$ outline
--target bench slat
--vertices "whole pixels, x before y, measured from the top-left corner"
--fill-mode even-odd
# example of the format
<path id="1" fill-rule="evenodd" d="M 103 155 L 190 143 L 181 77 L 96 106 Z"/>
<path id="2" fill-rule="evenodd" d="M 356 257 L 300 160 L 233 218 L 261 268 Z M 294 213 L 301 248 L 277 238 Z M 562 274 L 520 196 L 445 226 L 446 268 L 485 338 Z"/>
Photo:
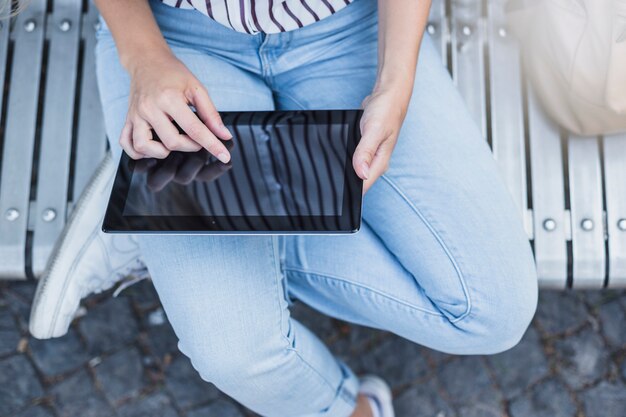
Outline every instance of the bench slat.
<path id="1" fill-rule="evenodd" d="M 3 90 L 5 82 L 7 58 L 9 41 L 9 28 L 10 30 L 9 20 L 7 19 L 8 13 L 8 9 L 4 12 L 0 12 L 0 90 Z M 0 116 L 1 118 L 3 107 L 3 103 L 4 99 L 0 98 Z M 4 121 L 0 118 L 0 126 L 2 126 Z M 4 91 L 2 91 L 2 97 L 4 97 Z M 0 145 L 1 143 L 1 136 L 0 138 Z"/>
<path id="2" fill-rule="evenodd" d="M 427 31 L 432 39 L 435 46 L 440 53 L 444 66 L 447 66 L 447 42 L 448 44 L 447 33 L 448 29 L 447 25 L 445 0 L 432 0 L 428 24 L 427 25 Z"/>
<path id="3" fill-rule="evenodd" d="M 526 175 L 522 88 L 519 49 L 516 40 L 507 32 L 504 11 L 504 0 L 495 0 L 488 3 L 488 35 L 491 128 L 492 151 L 501 169 L 503 177 L 524 220 L 526 229 L 531 237 L 532 225 L 528 223 L 527 206 L 527 180 Z"/>
<path id="4" fill-rule="evenodd" d="M 26 244 L 33 154 L 35 141 L 39 88 L 42 66 L 42 51 L 44 43 L 44 23 L 46 7 L 46 0 L 34 0 L 15 20 L 13 61 L 7 110 L 6 128 L 2 158 L 2 172 L 0 178 L 0 252 L 0 277 L 13 278 L 26 278 Z"/>
<path id="5" fill-rule="evenodd" d="M 626 288 L 626 168 L 626 134 L 606 136 L 603 141 L 606 199 L 609 264 L 609 275 L 608 286 L 616 288 Z"/>
<path id="6" fill-rule="evenodd" d="M 92 175 L 99 163 L 104 157 L 106 150 L 106 137 L 95 72 L 95 57 L 93 52 L 95 47 L 95 28 L 98 21 L 97 9 L 89 2 L 89 12 L 83 16 L 82 35 L 84 43 L 84 57 L 82 71 L 82 79 L 80 87 L 80 98 L 74 167 L 73 200 L 76 201 L 80 196 L 86 184 Z"/>
<path id="7" fill-rule="evenodd" d="M 486 114 L 486 101 L 484 51 L 484 23 L 481 13 L 482 4 L 474 0 L 454 0 L 452 4 L 451 31 L 451 49 L 453 76 L 456 86 L 465 100 L 471 114 L 485 139 L 487 138 Z"/>
<path id="8" fill-rule="evenodd" d="M 80 34 L 81 3 L 70 0 L 54 0 L 53 13 L 49 17 L 47 28 L 49 43 L 49 59 L 47 65 L 41 140 L 36 201 L 37 205 L 32 253 L 32 268 L 35 276 L 39 276 L 43 271 L 51 251 L 64 226 L 67 201 L 74 112 L 74 106 Z"/>
<path id="9" fill-rule="evenodd" d="M 570 200 L 572 229 L 573 271 L 573 288 L 601 288 L 604 282 L 605 272 L 605 245 L 604 236 L 602 182 L 598 141 L 596 137 L 579 137 L 571 136 L 568 143 L 568 157 Z"/>
<path id="10" fill-rule="evenodd" d="M 562 149 L 562 143 L 558 127 L 547 117 L 540 107 L 537 98 L 530 87 L 528 87 L 528 123 L 530 147 L 532 190 L 534 238 L 535 257 L 538 275 L 544 287 L 551 288 L 565 288 L 567 284 L 567 232 L 564 201 L 565 201 Z"/>

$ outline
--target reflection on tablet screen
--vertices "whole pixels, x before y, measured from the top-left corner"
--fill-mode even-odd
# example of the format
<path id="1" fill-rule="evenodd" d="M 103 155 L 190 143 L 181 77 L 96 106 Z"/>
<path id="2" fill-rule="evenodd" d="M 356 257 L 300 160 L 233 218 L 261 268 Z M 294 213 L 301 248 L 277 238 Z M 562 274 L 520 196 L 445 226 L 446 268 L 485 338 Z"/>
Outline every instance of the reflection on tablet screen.
<path id="1" fill-rule="evenodd" d="M 194 153 L 172 152 L 165 160 L 147 159 L 137 161 L 123 211 L 123 216 L 341 216 L 344 191 L 344 171 L 346 167 L 348 138 L 351 120 L 344 116 L 341 121 L 335 113 L 318 112 L 248 113 L 224 113 L 223 121 L 233 135 L 232 141 L 224 141 L 232 155 L 229 164 L 221 163 L 204 150 Z"/>

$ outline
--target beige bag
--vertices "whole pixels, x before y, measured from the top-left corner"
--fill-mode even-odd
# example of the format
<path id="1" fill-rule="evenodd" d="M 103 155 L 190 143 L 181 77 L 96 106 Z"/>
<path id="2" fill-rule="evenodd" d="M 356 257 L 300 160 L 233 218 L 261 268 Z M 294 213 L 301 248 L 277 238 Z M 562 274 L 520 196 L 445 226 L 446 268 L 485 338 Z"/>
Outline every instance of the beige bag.
<path id="1" fill-rule="evenodd" d="M 626 132 L 626 0 L 510 0 L 507 6 L 507 16 L 510 29 L 521 41 L 525 71 L 548 114 L 560 125 L 571 132 L 586 135 Z"/>

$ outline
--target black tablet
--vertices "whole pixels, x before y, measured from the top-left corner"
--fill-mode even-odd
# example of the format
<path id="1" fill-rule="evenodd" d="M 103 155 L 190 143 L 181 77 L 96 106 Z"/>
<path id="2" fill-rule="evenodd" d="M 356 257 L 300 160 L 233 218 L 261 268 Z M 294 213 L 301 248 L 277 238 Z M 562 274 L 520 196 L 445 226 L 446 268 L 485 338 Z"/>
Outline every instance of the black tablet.
<path id="1" fill-rule="evenodd" d="M 204 150 L 196 152 L 173 152 L 165 159 L 148 158 L 133 161 L 125 152 L 120 160 L 102 228 L 106 232 L 137 233 L 262 234 L 354 233 L 360 228 L 363 184 L 352 167 L 352 156 L 360 138 L 360 110 L 308 110 L 292 111 L 220 112 L 223 121 L 233 135 L 233 139 L 222 142 L 230 149 L 231 161 L 225 165 Z"/>

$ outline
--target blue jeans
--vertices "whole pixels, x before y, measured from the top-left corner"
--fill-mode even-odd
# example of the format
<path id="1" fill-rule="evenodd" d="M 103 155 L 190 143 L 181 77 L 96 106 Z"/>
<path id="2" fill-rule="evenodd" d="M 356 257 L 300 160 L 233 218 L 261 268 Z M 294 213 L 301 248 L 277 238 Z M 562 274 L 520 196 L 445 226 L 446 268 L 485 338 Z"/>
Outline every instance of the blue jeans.
<path id="1" fill-rule="evenodd" d="M 488 145 L 472 120 L 428 36 L 422 44 L 411 103 L 388 169 L 363 198 L 363 227 L 357 234 L 337 236 L 139 236 L 142 255 L 179 341 L 179 349 L 190 358 L 201 377 L 252 410 L 264 416 L 349 417 L 355 406 L 359 380 L 344 362 L 334 356 L 316 335 L 290 316 L 289 307 L 295 298 L 326 314 L 353 323 L 386 330 L 429 348 L 456 354 L 489 354 L 505 350 L 518 343 L 537 308 L 537 279 L 531 250 L 519 213 L 501 177 Z M 177 9 L 150 0 L 155 17 L 172 50 L 206 87 L 218 110 L 241 110 L 358 108 L 375 83 L 377 63 L 377 9 L 375 0 L 359 0 L 324 20 L 294 31 L 270 35 L 237 33 L 194 11 Z M 115 157 L 122 153 L 117 141 L 124 123 L 128 105 L 129 77 L 122 67 L 110 32 L 101 21 L 96 52 L 98 78 L 107 131 Z"/>

